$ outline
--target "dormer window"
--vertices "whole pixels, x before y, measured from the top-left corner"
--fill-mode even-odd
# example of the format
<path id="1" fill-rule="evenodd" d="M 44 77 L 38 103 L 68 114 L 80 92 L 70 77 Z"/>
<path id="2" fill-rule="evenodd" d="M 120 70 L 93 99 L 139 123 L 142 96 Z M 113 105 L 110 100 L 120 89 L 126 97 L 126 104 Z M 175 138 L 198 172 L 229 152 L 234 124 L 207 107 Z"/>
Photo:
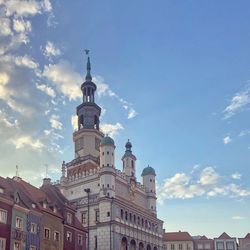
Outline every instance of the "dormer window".
<path id="1" fill-rule="evenodd" d="M 70 224 L 72 223 L 72 214 L 71 213 L 67 213 L 67 223 Z"/>
<path id="2" fill-rule="evenodd" d="M 56 213 L 57 211 L 57 207 L 55 205 L 53 208 L 53 212 Z"/>
<path id="3" fill-rule="evenodd" d="M 4 189 L 2 188 L 0 188 L 0 193 L 3 194 L 4 193 Z"/>
<path id="4" fill-rule="evenodd" d="M 36 208 L 36 204 L 34 203 L 32 203 L 32 208 Z"/>

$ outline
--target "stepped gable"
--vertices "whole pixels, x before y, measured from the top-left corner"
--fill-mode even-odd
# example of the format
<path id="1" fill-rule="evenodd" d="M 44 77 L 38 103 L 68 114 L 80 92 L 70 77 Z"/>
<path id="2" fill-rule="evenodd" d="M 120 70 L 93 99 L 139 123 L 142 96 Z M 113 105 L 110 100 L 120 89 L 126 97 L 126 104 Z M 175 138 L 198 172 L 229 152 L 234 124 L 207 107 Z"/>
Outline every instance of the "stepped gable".
<path id="1" fill-rule="evenodd" d="M 193 239 L 189 233 L 188 232 L 184 232 L 178 231 L 180 232 L 173 232 L 165 233 L 164 236 L 163 235 L 165 241 L 192 241 Z"/>

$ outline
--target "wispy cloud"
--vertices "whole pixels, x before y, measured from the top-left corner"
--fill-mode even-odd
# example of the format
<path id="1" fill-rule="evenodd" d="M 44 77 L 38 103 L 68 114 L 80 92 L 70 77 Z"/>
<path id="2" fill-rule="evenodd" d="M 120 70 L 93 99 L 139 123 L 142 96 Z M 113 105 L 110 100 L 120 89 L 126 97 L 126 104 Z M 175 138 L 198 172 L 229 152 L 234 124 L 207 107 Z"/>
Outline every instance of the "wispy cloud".
<path id="1" fill-rule="evenodd" d="M 125 128 L 121 125 L 123 124 L 118 123 L 114 124 L 109 124 L 105 123 L 107 124 L 101 124 L 100 127 L 101 131 L 105 134 L 107 134 L 111 137 L 114 138 L 119 132 L 119 131 L 124 129 Z"/>
<path id="2" fill-rule="evenodd" d="M 245 136 L 250 135 L 250 129 L 246 129 L 248 130 L 242 130 L 239 134 L 240 138 L 241 137 Z"/>
<path id="3" fill-rule="evenodd" d="M 56 97 L 56 93 L 55 93 L 54 89 L 47 85 L 43 84 L 36 84 L 37 89 L 43 92 L 49 96 L 53 98 Z"/>
<path id="4" fill-rule="evenodd" d="M 247 218 L 242 216 L 237 215 L 235 216 L 233 216 L 232 219 L 235 220 L 245 220 Z"/>
<path id="5" fill-rule="evenodd" d="M 223 138 L 223 143 L 226 145 L 232 142 L 232 140 L 230 136 L 229 135 Z"/>
<path id="6" fill-rule="evenodd" d="M 49 58 L 50 60 L 54 57 L 56 57 L 60 55 L 61 55 L 61 51 L 60 49 L 56 47 L 54 43 L 50 41 L 47 41 L 47 42 L 44 48 L 42 48 L 43 53 L 45 57 Z"/>
<path id="7" fill-rule="evenodd" d="M 202 197 L 209 198 L 221 196 L 233 198 L 239 198 L 250 197 L 250 188 L 245 188 L 240 185 L 233 183 L 230 177 L 227 178 L 223 177 L 217 172 L 215 167 L 210 166 L 202 169 L 197 169 L 188 173 L 177 173 L 173 176 L 164 180 L 162 184 L 158 184 L 157 188 L 158 198 L 158 203 L 163 204 L 166 199 L 189 199 L 197 197 Z M 199 171 L 197 176 L 197 170 Z"/>
<path id="8" fill-rule="evenodd" d="M 248 84 L 246 88 L 246 89 L 236 93 L 231 99 L 230 104 L 225 108 L 223 112 L 224 114 L 224 119 L 228 119 L 230 118 L 238 112 L 244 110 L 244 109 L 250 102 L 250 87 Z"/>
<path id="9" fill-rule="evenodd" d="M 63 125 L 59 120 L 59 116 L 54 114 L 52 116 L 51 114 L 50 121 L 49 119 L 52 128 L 59 130 L 62 130 Z"/>
<path id="10" fill-rule="evenodd" d="M 93 79 L 97 86 L 97 95 L 100 97 L 104 96 L 108 96 L 116 99 L 127 113 L 127 118 L 130 119 L 131 119 L 137 116 L 138 114 L 136 110 L 134 109 L 133 105 L 123 98 L 121 98 L 118 94 L 113 91 L 107 83 L 105 83 L 104 79 L 100 76 L 95 76 Z"/>
<path id="11" fill-rule="evenodd" d="M 240 180 L 242 176 L 243 175 L 237 172 L 235 173 L 234 173 L 230 176 L 233 178 L 231 179 Z"/>

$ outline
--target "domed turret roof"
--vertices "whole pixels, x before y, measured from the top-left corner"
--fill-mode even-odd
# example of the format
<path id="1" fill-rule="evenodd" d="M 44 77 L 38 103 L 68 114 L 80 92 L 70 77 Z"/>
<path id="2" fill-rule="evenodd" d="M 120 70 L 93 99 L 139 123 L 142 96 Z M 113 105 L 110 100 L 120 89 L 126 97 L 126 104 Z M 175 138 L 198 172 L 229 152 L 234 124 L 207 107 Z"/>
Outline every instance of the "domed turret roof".
<path id="1" fill-rule="evenodd" d="M 126 149 L 131 149 L 132 147 L 132 143 L 128 140 L 125 145 Z"/>
<path id="2" fill-rule="evenodd" d="M 111 145 L 114 146 L 114 140 L 110 137 L 106 135 L 104 138 L 103 137 L 100 143 L 101 146 L 107 145 Z"/>
<path id="3" fill-rule="evenodd" d="M 143 169 L 141 176 L 150 175 L 154 175 L 155 177 L 156 174 L 154 168 L 153 168 L 149 166 L 147 166 L 147 167 Z"/>

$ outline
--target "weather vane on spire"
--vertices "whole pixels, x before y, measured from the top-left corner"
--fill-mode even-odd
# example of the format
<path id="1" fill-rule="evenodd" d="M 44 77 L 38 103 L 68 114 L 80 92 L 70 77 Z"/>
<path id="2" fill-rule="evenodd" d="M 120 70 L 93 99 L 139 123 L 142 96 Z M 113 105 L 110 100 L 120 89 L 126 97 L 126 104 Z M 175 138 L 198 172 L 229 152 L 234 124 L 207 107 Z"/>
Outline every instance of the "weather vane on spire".
<path id="1" fill-rule="evenodd" d="M 92 80 L 91 71 L 91 67 L 89 55 L 90 50 L 86 49 L 85 48 L 85 52 L 88 57 L 87 62 L 87 73 L 85 78 L 87 81 L 91 81 Z"/>

